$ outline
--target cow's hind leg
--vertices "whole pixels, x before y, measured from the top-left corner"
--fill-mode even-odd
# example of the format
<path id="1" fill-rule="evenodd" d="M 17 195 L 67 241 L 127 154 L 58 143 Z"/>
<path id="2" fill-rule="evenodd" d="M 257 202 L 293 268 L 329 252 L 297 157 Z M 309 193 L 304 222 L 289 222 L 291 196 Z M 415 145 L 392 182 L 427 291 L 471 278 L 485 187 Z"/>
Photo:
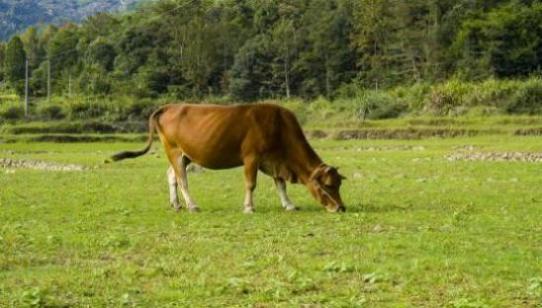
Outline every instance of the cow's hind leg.
<path id="1" fill-rule="evenodd" d="M 189 158 L 182 154 L 179 160 L 179 175 L 178 179 L 181 192 L 190 212 L 195 212 L 199 211 L 199 208 L 190 195 L 188 190 L 187 167 L 191 162 Z"/>
<path id="2" fill-rule="evenodd" d="M 253 192 L 256 186 L 257 175 L 258 169 L 258 165 L 257 161 L 253 157 L 245 158 L 244 164 L 245 186 L 244 213 L 253 213 L 254 211 L 253 196 Z"/>
<path id="3" fill-rule="evenodd" d="M 290 200 L 287 194 L 286 187 L 286 182 L 282 178 L 276 177 L 274 179 L 278 192 L 281 203 L 284 209 L 288 211 L 293 211 L 297 209 Z"/>
<path id="4" fill-rule="evenodd" d="M 193 200 L 188 192 L 188 183 L 187 179 L 186 168 L 190 161 L 187 157 L 183 155 L 181 151 L 174 150 L 166 148 L 166 152 L 172 168 L 174 170 L 175 178 L 184 200 L 187 206 L 190 211 L 198 211 L 199 208 Z"/>
<path id="5" fill-rule="evenodd" d="M 171 207 L 172 207 L 177 211 L 181 210 L 181 205 L 179 201 L 177 187 L 178 184 L 174 168 L 170 166 L 167 171 L 168 184 L 169 188 L 169 199 Z"/>

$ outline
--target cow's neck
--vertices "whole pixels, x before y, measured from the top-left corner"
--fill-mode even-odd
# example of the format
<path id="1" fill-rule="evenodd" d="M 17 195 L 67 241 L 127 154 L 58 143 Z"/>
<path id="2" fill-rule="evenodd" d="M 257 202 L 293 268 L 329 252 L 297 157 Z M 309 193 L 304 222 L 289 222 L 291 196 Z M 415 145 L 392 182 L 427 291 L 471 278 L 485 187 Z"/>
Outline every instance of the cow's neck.
<path id="1" fill-rule="evenodd" d="M 301 183 L 305 184 L 309 181 L 312 174 L 314 170 L 323 164 L 323 163 L 319 156 L 315 153 L 313 149 L 309 147 L 300 152 L 301 155 L 297 155 L 295 162 L 291 168 L 295 173 Z"/>

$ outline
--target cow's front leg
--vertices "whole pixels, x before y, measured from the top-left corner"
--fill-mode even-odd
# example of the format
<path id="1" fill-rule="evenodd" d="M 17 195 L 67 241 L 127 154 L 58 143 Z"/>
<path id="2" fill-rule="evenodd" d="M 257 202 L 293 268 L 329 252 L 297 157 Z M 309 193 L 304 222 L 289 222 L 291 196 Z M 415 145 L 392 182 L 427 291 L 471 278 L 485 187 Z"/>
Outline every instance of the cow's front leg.
<path id="1" fill-rule="evenodd" d="M 290 200 L 287 194 L 286 187 L 286 182 L 281 178 L 274 178 L 275 184 L 277 188 L 280 200 L 283 208 L 288 211 L 293 211 L 297 209 Z"/>
<path id="2" fill-rule="evenodd" d="M 244 165 L 245 187 L 244 213 L 253 213 L 254 211 L 253 196 L 253 192 L 256 186 L 257 174 L 258 168 L 258 164 L 254 158 L 245 159 Z"/>
<path id="3" fill-rule="evenodd" d="M 176 177 L 175 170 L 170 166 L 167 171 L 167 175 L 169 190 L 169 198 L 170 206 L 174 208 L 177 212 L 181 209 L 181 205 L 179 201 L 178 196 L 177 185 L 178 185 Z"/>

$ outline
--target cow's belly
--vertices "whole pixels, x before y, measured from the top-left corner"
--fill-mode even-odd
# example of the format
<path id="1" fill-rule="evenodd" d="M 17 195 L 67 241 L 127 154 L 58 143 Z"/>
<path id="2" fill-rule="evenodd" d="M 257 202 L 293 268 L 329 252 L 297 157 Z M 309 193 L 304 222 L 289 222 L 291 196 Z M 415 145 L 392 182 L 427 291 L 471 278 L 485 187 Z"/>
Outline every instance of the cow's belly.
<path id="1" fill-rule="evenodd" d="M 240 142 L 236 140 L 228 140 L 228 138 L 221 138 L 217 139 L 213 138 L 212 140 L 192 140 L 192 142 L 184 142 L 180 145 L 183 153 L 190 158 L 190 160 L 205 168 L 212 169 L 224 169 L 237 167 L 243 165 Z"/>
<path id="2" fill-rule="evenodd" d="M 243 161 L 239 158 L 233 157 L 216 157 L 216 155 L 208 156 L 191 156 L 189 152 L 185 154 L 195 163 L 205 168 L 218 170 L 219 169 L 225 169 L 238 167 L 243 165 Z"/>

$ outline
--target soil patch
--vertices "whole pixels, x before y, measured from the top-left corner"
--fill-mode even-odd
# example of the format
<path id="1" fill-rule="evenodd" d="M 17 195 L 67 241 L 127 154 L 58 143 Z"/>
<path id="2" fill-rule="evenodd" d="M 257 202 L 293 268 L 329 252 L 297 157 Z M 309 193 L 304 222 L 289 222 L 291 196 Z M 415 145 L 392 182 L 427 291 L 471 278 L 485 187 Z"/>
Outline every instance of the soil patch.
<path id="1" fill-rule="evenodd" d="M 71 164 L 65 164 L 34 160 L 19 160 L 7 158 L 0 158 L 0 168 L 5 169 L 32 169 L 36 170 L 57 171 L 83 171 L 89 169 L 86 167 L 81 165 Z"/>
<path id="2" fill-rule="evenodd" d="M 529 162 L 542 163 L 542 153 L 522 152 L 456 152 L 445 156 L 450 161 L 462 161 L 460 160 L 469 161 L 508 161 Z"/>

